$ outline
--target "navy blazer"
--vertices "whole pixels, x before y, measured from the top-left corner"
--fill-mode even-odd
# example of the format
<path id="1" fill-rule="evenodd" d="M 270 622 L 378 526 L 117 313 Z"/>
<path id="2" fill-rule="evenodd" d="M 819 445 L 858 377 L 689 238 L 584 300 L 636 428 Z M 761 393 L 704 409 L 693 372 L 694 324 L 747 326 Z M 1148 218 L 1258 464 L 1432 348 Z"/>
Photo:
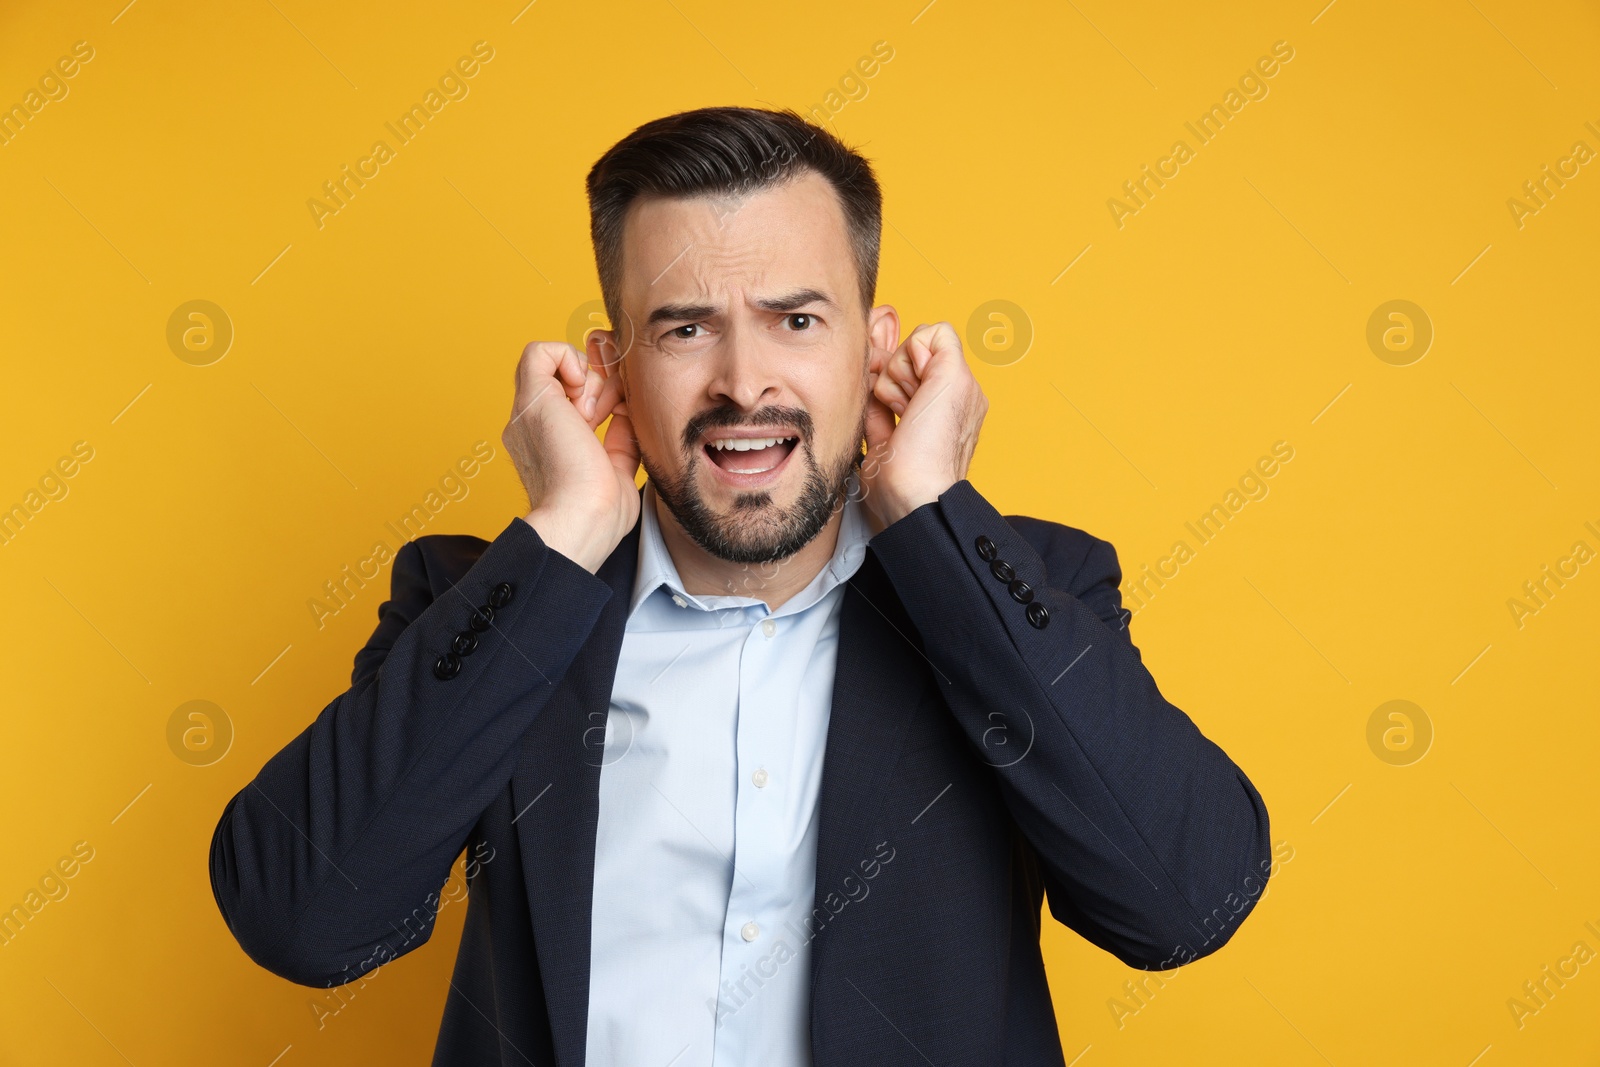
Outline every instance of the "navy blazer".
<path id="1" fill-rule="evenodd" d="M 878 534 L 845 594 L 821 790 L 813 921 L 810 1034 L 815 1065 L 1034 1067 L 1064 1063 L 1039 943 L 1042 901 L 1057 920 L 1134 968 L 1169 970 L 1220 948 L 1258 901 L 1272 867 L 1267 808 L 1245 773 L 1159 692 L 1126 628 L 1114 547 L 1078 529 L 1029 517 L 1002 516 L 965 479 Z M 355 657 L 352 683 L 227 804 L 213 837 L 209 870 L 217 903 L 232 933 L 252 960 L 285 979 L 320 988 L 350 982 L 426 941 L 454 860 L 470 848 L 468 911 L 433 1063 L 580 1067 L 585 1061 L 593 865 L 605 720 L 637 561 L 638 524 L 594 575 L 548 547 L 520 516 L 490 542 L 471 536 L 424 535 L 399 550 L 375 632 Z"/>

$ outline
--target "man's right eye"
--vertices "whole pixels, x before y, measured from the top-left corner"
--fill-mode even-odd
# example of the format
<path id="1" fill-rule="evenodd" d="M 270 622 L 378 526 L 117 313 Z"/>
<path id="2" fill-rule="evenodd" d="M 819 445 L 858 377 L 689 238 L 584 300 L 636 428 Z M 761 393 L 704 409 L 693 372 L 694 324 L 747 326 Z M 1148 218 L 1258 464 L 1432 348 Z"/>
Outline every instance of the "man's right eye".
<path id="1" fill-rule="evenodd" d="M 699 323 L 695 323 L 675 328 L 669 332 L 669 336 L 678 339 L 688 340 L 693 339 L 695 335 L 682 333 L 685 331 L 692 331 L 700 328 Z"/>

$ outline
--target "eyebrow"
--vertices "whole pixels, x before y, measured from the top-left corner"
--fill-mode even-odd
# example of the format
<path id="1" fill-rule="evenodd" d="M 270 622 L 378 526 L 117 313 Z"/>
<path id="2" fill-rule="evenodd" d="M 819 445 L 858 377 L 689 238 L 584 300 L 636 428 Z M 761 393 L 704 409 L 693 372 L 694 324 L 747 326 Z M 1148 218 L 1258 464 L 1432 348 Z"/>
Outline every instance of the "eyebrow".
<path id="1" fill-rule="evenodd" d="M 801 308 L 817 304 L 836 311 L 838 306 L 823 292 L 814 288 L 802 288 L 784 294 L 755 301 L 757 307 L 768 312 L 793 312 Z M 708 304 L 669 304 L 659 306 L 651 311 L 646 321 L 647 328 L 665 322 L 690 322 L 714 316 L 722 311 L 721 307 Z"/>

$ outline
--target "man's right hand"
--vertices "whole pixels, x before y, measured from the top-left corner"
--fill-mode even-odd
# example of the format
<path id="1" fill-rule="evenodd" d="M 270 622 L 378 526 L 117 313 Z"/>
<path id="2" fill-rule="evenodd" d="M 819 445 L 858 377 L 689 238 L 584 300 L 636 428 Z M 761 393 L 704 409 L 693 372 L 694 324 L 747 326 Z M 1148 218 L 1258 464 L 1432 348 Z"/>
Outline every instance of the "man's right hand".
<path id="1" fill-rule="evenodd" d="M 524 517 L 546 544 L 594 574 L 638 519 L 639 497 L 635 482 L 640 456 L 617 373 L 603 374 L 586 364 L 576 348 L 561 342 L 535 342 L 524 348 L 516 372 L 516 391 L 511 418 L 501 437 L 529 496 L 530 512 Z M 610 415 L 611 422 L 601 443 L 594 430 Z"/>

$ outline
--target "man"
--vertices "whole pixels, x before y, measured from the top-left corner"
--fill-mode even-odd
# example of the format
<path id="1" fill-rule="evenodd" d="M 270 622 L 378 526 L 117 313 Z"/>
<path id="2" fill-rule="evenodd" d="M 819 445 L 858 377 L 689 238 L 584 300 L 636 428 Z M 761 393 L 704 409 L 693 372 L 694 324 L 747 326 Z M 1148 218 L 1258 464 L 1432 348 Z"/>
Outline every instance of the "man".
<path id="1" fill-rule="evenodd" d="M 426 941 L 453 861 L 469 849 L 470 902 L 434 1063 L 694 1067 L 872 1064 L 1060 1065 L 1063 1059 L 1039 947 L 1040 909 L 1133 967 L 1168 970 L 1218 949 L 1259 899 L 1271 864 L 1267 810 L 1246 775 L 1158 691 L 1124 625 L 1113 546 L 1069 526 L 998 513 L 965 477 L 987 404 L 948 323 L 916 326 L 902 342 L 896 310 L 874 303 L 882 199 L 868 162 L 795 114 L 719 107 L 651 121 L 605 153 L 588 175 L 593 241 L 611 328 L 589 336 L 586 363 L 566 344 L 532 344 L 522 353 L 506 443 L 531 502 L 495 539 L 425 535 L 401 549 L 376 631 L 355 658 L 352 683 L 227 806 L 215 833 L 210 869 L 218 904 L 243 949 L 266 969 L 305 985 L 345 984 Z"/>

